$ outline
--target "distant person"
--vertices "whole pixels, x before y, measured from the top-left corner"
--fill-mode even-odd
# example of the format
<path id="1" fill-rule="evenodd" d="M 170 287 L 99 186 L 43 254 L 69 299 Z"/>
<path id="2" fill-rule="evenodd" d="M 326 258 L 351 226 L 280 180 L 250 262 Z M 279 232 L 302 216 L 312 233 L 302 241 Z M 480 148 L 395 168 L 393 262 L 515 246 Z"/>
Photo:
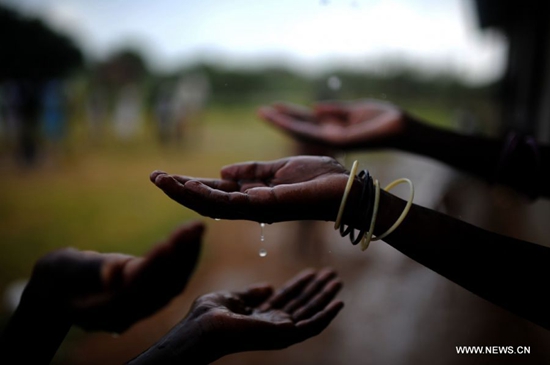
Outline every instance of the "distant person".
<path id="1" fill-rule="evenodd" d="M 174 130 L 175 128 L 173 88 L 171 84 L 167 83 L 162 83 L 156 93 L 154 103 L 154 110 L 156 125 L 160 142 L 162 146 L 167 145 L 171 142 L 175 136 Z"/>
<path id="2" fill-rule="evenodd" d="M 121 333 L 139 321 L 157 312 L 184 289 L 197 263 L 204 227 L 199 221 L 182 225 L 164 242 L 157 245 L 144 257 L 63 249 L 55 251 L 41 258 L 36 264 L 29 282 L 24 291 L 20 303 L 0 339 L 0 359 L 7 364 L 48 364 L 73 324 L 89 330 Z M 207 294 L 197 299 L 186 317 L 156 344 L 128 363 L 133 364 L 206 364 L 228 354 L 245 351 L 279 349 L 305 340 L 320 333 L 332 320 L 343 306 L 341 301 L 332 301 L 342 285 L 333 270 L 325 269 L 320 271 L 308 270 L 296 276 L 274 294 L 270 285 L 252 286 L 241 292 L 223 292 Z"/>
<path id="3" fill-rule="evenodd" d="M 191 73 L 191 74 L 183 76 L 177 81 L 172 98 L 172 117 L 175 122 L 174 138 L 176 142 L 180 143 L 186 140 L 186 135 L 191 122 L 196 120 L 198 116 L 202 113 L 208 101 L 210 94 L 210 83 L 206 74 L 200 73 Z M 197 136 L 187 139 L 187 141 L 194 140 Z"/>
<path id="4" fill-rule="evenodd" d="M 143 123 L 142 114 L 142 92 L 140 88 L 137 84 L 130 84 L 125 86 L 119 91 L 114 111 L 113 121 L 115 134 L 120 140 L 127 141 L 135 137 Z"/>
<path id="5" fill-rule="evenodd" d="M 47 140 L 55 144 L 61 141 L 66 137 L 67 131 L 67 126 L 66 103 L 63 85 L 60 80 L 52 80 L 45 84 L 42 94 L 42 120 L 44 136 L 45 136 Z"/>

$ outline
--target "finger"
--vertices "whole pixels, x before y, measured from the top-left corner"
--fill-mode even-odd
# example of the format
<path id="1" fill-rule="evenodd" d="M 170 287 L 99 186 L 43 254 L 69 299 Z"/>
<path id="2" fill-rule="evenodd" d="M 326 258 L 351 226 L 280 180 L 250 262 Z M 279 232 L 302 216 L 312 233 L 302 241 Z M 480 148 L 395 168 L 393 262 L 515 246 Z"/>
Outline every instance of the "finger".
<path id="1" fill-rule="evenodd" d="M 158 187 L 167 195 L 172 199 L 181 204 L 197 212 L 202 215 L 214 218 L 224 218 L 228 219 L 228 217 L 219 215 L 218 212 L 222 206 L 218 205 L 220 199 L 219 194 L 213 197 L 211 196 L 210 192 L 212 189 L 198 181 L 191 180 L 183 184 L 170 175 L 164 174 L 156 176 L 154 183 Z M 200 185 L 200 188 L 190 189 L 185 187 Z M 222 192 L 218 190 L 214 190 L 220 193 Z"/>
<path id="2" fill-rule="evenodd" d="M 328 305 L 325 309 L 319 312 L 314 316 L 308 319 L 300 321 L 296 323 L 296 327 L 298 330 L 298 341 L 302 341 L 313 336 L 317 335 L 323 331 L 330 323 L 344 306 L 344 303 L 341 301 L 334 301 Z"/>
<path id="3" fill-rule="evenodd" d="M 309 108 L 303 106 L 290 103 L 280 102 L 272 104 L 272 106 L 277 112 L 284 113 L 290 116 L 298 119 L 304 121 L 314 121 L 314 116 L 313 111 Z"/>
<path id="4" fill-rule="evenodd" d="M 183 185 L 187 182 L 193 180 L 199 181 L 208 186 L 212 188 L 228 192 L 235 191 L 239 191 L 239 185 L 235 181 L 215 179 L 199 178 L 189 176 L 177 175 L 171 175 L 166 173 L 162 171 L 156 170 L 151 173 L 150 178 L 152 182 L 156 184 L 157 178 L 160 180 L 164 177 L 169 176 L 176 180 L 178 182 Z"/>
<path id="5" fill-rule="evenodd" d="M 103 288 L 108 292 L 113 292 L 118 290 L 124 285 L 123 272 L 124 268 L 128 261 L 136 259 L 135 256 L 117 253 L 110 253 L 105 255 L 104 263 L 102 266 L 101 273 L 103 284 Z"/>
<path id="6" fill-rule="evenodd" d="M 279 169 L 281 169 L 288 161 L 288 159 L 281 159 L 279 160 L 264 162 L 247 162 L 230 165 L 223 167 L 221 171 L 221 175 L 222 179 L 236 181 L 261 181 L 271 179 Z"/>
<path id="7" fill-rule="evenodd" d="M 245 290 L 240 292 L 235 293 L 246 305 L 252 307 L 256 307 L 261 304 L 273 294 L 273 287 L 268 284 L 258 284 L 249 287 Z"/>
<path id="8" fill-rule="evenodd" d="M 256 214 L 261 208 L 260 204 L 252 205 L 248 194 L 239 192 L 227 192 L 213 189 L 198 181 L 189 181 L 184 186 L 186 196 L 188 197 L 186 206 L 196 211 L 200 214 L 214 218 L 231 219 L 239 219 L 256 220 Z"/>
<path id="9" fill-rule="evenodd" d="M 124 268 L 124 287 L 141 297 L 145 302 L 162 304 L 183 290 L 196 266 L 201 246 L 201 240 L 204 229 L 203 223 L 196 221 L 181 226 L 173 232 L 167 240 L 157 245 L 143 258 L 129 261 Z"/>
<path id="10" fill-rule="evenodd" d="M 175 175 L 171 175 L 174 179 L 182 184 L 192 180 L 199 181 L 209 187 L 213 189 L 221 190 L 226 192 L 239 191 L 239 184 L 235 181 L 215 179 L 196 178 L 187 176 Z"/>
<path id="11" fill-rule="evenodd" d="M 319 272 L 313 281 L 308 284 L 299 296 L 292 300 L 287 303 L 283 310 L 288 313 L 291 314 L 306 303 L 312 298 L 318 294 L 325 286 L 327 282 L 328 282 L 336 276 L 336 272 L 332 269 L 327 268 L 320 271 Z"/>
<path id="12" fill-rule="evenodd" d="M 167 173 L 161 170 L 154 170 L 150 175 L 150 181 L 154 183 L 157 176 L 167 174 Z"/>
<path id="13" fill-rule="evenodd" d="M 290 280 L 269 299 L 260 307 L 260 310 L 267 310 L 271 308 L 282 308 L 300 292 L 315 276 L 316 272 L 312 269 L 308 269 L 303 271 L 294 277 Z"/>
<path id="14" fill-rule="evenodd" d="M 212 188 L 199 181 L 193 180 L 188 181 L 184 184 L 180 183 L 170 175 L 159 175 L 155 180 L 155 184 L 165 192 L 172 199 L 204 216 L 213 218 L 230 219 L 244 219 L 268 223 L 272 223 L 273 212 L 267 208 L 276 204 L 276 198 L 273 193 L 271 188 L 254 188 L 252 194 L 237 192 L 226 192 Z"/>
<path id="15" fill-rule="evenodd" d="M 309 318 L 313 316 L 324 308 L 336 295 L 342 286 L 342 282 L 338 279 L 333 279 L 328 283 L 324 286 L 323 290 L 316 295 L 307 302 L 301 307 L 295 311 L 292 317 L 295 322 L 298 322 L 305 319 Z"/>

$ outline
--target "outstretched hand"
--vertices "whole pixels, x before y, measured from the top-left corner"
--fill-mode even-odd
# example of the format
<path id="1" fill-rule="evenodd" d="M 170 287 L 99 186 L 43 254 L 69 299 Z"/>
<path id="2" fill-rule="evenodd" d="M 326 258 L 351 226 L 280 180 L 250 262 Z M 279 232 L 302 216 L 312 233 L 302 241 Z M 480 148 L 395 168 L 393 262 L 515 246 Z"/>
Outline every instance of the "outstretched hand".
<path id="1" fill-rule="evenodd" d="M 194 222 L 180 227 L 164 242 L 157 245 L 144 258 L 120 254 L 105 254 L 89 251 L 79 251 L 75 249 L 62 249 L 48 254 L 37 262 L 22 300 L 36 301 L 68 315 L 70 322 L 89 330 L 101 330 L 113 332 L 122 332 L 138 321 L 156 312 L 184 289 L 196 265 L 204 226 L 199 222 Z"/>
<path id="2" fill-rule="evenodd" d="M 302 272 L 289 281 L 280 289 L 274 293 L 270 285 L 257 285 L 240 292 L 216 292 L 199 297 L 194 303 L 187 317 L 177 325 L 152 348 L 129 363 L 134 364 L 150 364 L 159 362 L 200 364 L 212 362 L 221 357 L 229 354 L 246 351 L 282 349 L 305 340 L 322 332 L 336 316 L 343 306 L 342 301 L 332 301 L 343 285 L 332 269 L 324 269 L 319 271 L 309 270 Z"/>
<path id="3" fill-rule="evenodd" d="M 221 179 L 213 179 L 195 178 L 187 176 L 171 175 L 157 170 L 151 174 L 151 181 L 174 200 L 202 215 L 214 218 L 250 220 L 267 223 L 294 220 L 335 220 L 349 174 L 344 167 L 330 157 L 298 156 L 267 162 L 247 162 L 226 166 L 221 171 Z"/>
<path id="4" fill-rule="evenodd" d="M 332 320 L 343 306 L 341 301 L 332 301 L 343 285 L 330 268 L 316 272 L 312 270 L 305 271 L 293 278 L 274 294 L 271 287 L 267 285 L 253 286 L 244 291 L 232 293 L 226 292 L 208 294 L 197 299 L 188 316 L 201 322 L 227 353 L 247 351 L 280 349 L 305 340 L 320 333 Z"/>
<path id="5" fill-rule="evenodd" d="M 280 103 L 267 107 L 260 108 L 258 113 L 261 118 L 299 139 L 334 148 L 343 149 L 387 147 L 393 147 L 399 137 L 404 131 L 408 119 L 404 112 L 394 105 L 389 103 L 375 100 L 362 100 L 353 102 L 325 102 L 316 104 L 312 111 L 307 109 L 289 104 Z"/>

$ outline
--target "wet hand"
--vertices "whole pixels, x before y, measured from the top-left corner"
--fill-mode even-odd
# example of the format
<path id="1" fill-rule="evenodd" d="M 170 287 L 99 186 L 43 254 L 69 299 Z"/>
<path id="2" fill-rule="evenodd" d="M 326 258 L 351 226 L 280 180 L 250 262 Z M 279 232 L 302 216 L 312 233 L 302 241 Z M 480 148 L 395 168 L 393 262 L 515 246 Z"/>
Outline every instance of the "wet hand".
<path id="1" fill-rule="evenodd" d="M 335 220 L 349 174 L 344 167 L 330 157 L 298 156 L 267 162 L 247 162 L 226 166 L 221 171 L 221 179 L 213 179 L 195 178 L 187 176 L 171 175 L 157 170 L 151 174 L 152 182 L 174 200 L 204 216 L 226 219 L 241 219 L 267 223 L 294 220 Z"/>
<path id="2" fill-rule="evenodd" d="M 206 337 L 210 339 L 213 349 L 221 355 L 245 351 L 282 349 L 321 333 L 335 317 L 343 306 L 342 301 L 332 301 L 343 285 L 333 270 L 324 269 L 319 271 L 307 270 L 296 276 L 273 294 L 270 286 L 266 285 L 253 286 L 242 292 L 221 292 L 205 295 L 196 300 L 187 318 L 200 324 L 206 331 Z"/>
<path id="3" fill-rule="evenodd" d="M 404 131 L 409 119 L 402 110 L 390 103 L 374 100 L 362 100 L 353 102 L 325 102 L 317 104 L 311 111 L 288 104 L 276 104 L 272 106 L 259 108 L 258 114 L 261 118 L 290 134 L 298 139 L 340 149 L 395 147 Z"/>

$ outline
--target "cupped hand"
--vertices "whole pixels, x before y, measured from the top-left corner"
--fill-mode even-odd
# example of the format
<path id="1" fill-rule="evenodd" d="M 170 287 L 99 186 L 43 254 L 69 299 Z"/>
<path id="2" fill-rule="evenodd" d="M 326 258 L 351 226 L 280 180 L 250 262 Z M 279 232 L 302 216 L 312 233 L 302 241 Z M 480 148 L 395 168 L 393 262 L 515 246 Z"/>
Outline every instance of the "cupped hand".
<path id="1" fill-rule="evenodd" d="M 36 265 L 22 300 L 38 301 L 66 314 L 71 322 L 88 330 L 100 330 L 114 332 L 122 332 L 138 321 L 156 312 L 184 289 L 196 265 L 201 245 L 201 238 L 204 228 L 201 222 L 194 222 L 181 226 L 164 242 L 157 245 L 144 257 L 137 257 L 115 253 L 105 254 L 89 251 L 80 251 L 72 248 L 58 250 L 48 254 L 39 260 Z"/>
<path id="2" fill-rule="evenodd" d="M 282 349 L 321 333 L 335 317 L 343 306 L 342 301 L 332 301 L 343 285 L 332 269 L 324 269 L 319 271 L 307 270 L 296 276 L 273 294 L 271 286 L 265 285 L 253 286 L 242 292 L 221 292 L 208 294 L 197 299 L 191 309 L 187 319 L 198 323 L 212 343 L 213 349 L 221 355 L 245 351 Z"/>
<path id="3" fill-rule="evenodd" d="M 226 166 L 221 171 L 221 179 L 213 179 L 195 178 L 187 176 L 170 175 L 164 172 L 156 171 L 151 174 L 151 181 L 174 200 L 204 216 L 226 219 L 242 219 L 268 223 L 293 220 L 335 220 L 342 197 L 349 175 L 345 168 L 332 158 L 312 156 L 298 156 L 267 162 L 247 162 Z M 353 189 L 358 187 L 355 183 Z"/>
<path id="4" fill-rule="evenodd" d="M 372 148 L 385 147 L 395 147 L 405 128 L 409 118 L 402 110 L 390 103 L 374 100 L 362 100 L 351 102 L 325 102 L 317 104 L 311 111 L 294 105 L 279 103 L 272 106 L 259 108 L 258 114 L 261 118 L 290 134 L 298 139 L 340 149 Z"/>

